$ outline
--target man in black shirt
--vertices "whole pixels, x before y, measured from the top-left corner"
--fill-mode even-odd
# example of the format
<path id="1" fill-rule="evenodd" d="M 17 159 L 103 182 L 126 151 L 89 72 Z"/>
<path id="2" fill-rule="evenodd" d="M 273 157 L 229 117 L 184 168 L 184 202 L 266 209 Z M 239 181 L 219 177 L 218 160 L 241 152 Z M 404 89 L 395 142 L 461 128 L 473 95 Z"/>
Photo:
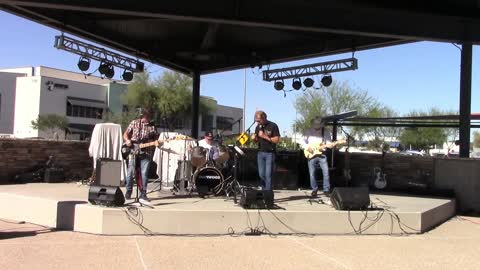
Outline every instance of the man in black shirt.
<path id="1" fill-rule="evenodd" d="M 255 132 L 252 136 L 253 141 L 257 142 L 259 151 L 257 155 L 258 169 L 259 175 L 262 182 L 262 186 L 263 190 L 272 190 L 272 171 L 274 166 L 276 146 L 279 141 L 280 137 L 278 126 L 273 122 L 267 120 L 267 116 L 265 112 L 261 111 L 257 111 L 255 114 L 255 121 L 257 124 Z"/>

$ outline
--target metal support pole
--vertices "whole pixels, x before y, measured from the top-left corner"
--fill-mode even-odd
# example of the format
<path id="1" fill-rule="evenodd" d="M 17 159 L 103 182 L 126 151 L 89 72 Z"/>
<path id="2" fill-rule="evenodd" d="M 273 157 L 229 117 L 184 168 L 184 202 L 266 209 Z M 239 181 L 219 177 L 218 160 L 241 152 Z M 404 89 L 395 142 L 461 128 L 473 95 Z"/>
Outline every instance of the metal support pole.
<path id="1" fill-rule="evenodd" d="M 471 91 L 472 69 L 472 42 L 466 42 L 462 44 L 461 59 L 460 89 L 460 127 L 459 131 L 460 135 L 460 151 L 459 155 L 464 158 L 469 157 L 470 149 L 470 133 L 471 111 Z"/>
<path id="2" fill-rule="evenodd" d="M 192 123 L 191 136 L 196 139 L 198 139 L 199 121 L 199 114 L 200 92 L 200 72 L 196 71 L 194 71 L 192 75 L 193 80 L 192 95 Z"/>

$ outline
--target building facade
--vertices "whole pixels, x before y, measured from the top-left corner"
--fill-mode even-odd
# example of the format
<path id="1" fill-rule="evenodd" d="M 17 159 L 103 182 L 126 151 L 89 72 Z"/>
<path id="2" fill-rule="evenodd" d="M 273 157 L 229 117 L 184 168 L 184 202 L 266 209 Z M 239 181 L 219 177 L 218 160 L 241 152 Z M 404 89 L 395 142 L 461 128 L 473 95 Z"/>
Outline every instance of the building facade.
<path id="1" fill-rule="evenodd" d="M 89 137 L 95 124 L 108 121 L 105 118 L 106 112 L 117 114 L 122 112 L 124 107 L 121 96 L 127 91 L 128 83 L 112 81 L 98 77 L 41 66 L 36 67 L 5 69 L 0 69 L 0 134 L 11 134 L 18 138 L 50 138 L 52 134 L 32 128 L 31 122 L 41 115 L 55 114 L 68 117 L 69 125 L 67 138 L 74 139 L 84 139 Z M 214 99 L 210 98 L 214 104 L 213 109 L 208 115 L 200 116 L 199 134 L 203 135 L 205 131 L 217 131 L 224 130 L 225 136 L 242 130 L 241 121 L 232 125 L 234 121 L 240 118 L 243 114 L 243 109 L 219 105 Z M 191 119 L 186 118 L 175 123 L 175 131 L 185 134 L 190 134 Z M 161 132 L 165 129 L 165 124 L 160 121 L 156 124 Z M 63 134 L 59 134 L 59 138 L 64 138 Z"/>

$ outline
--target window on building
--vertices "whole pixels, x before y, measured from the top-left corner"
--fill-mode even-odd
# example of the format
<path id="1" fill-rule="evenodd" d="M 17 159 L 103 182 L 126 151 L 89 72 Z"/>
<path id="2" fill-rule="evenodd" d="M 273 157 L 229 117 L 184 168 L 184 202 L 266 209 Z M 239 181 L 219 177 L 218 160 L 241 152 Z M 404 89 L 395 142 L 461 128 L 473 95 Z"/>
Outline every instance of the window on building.
<path id="1" fill-rule="evenodd" d="M 202 131 L 209 131 L 213 129 L 213 115 L 202 115 Z"/>
<path id="2" fill-rule="evenodd" d="M 102 119 L 103 112 L 103 108 L 90 107 L 86 106 L 72 105 L 68 102 L 67 103 L 67 110 L 66 115 L 69 116 L 74 117 L 89 118 L 98 119 Z"/>
<path id="3" fill-rule="evenodd" d="M 233 118 L 217 116 L 216 123 L 216 125 L 217 129 L 224 130 L 232 131 L 232 124 L 234 120 L 233 119 Z"/>

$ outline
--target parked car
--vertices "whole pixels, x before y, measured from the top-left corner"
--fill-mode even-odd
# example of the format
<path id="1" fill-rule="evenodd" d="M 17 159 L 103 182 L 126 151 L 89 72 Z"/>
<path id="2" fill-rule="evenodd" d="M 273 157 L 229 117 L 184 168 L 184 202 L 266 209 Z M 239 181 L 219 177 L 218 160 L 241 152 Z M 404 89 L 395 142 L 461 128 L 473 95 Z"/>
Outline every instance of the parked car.
<path id="1" fill-rule="evenodd" d="M 407 150 L 399 152 L 400 155 L 417 156 L 425 156 L 426 154 L 422 152 L 414 150 Z"/>

